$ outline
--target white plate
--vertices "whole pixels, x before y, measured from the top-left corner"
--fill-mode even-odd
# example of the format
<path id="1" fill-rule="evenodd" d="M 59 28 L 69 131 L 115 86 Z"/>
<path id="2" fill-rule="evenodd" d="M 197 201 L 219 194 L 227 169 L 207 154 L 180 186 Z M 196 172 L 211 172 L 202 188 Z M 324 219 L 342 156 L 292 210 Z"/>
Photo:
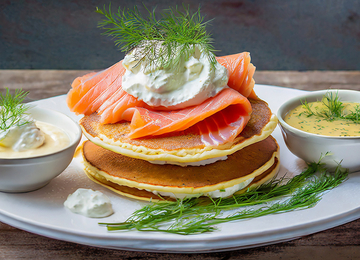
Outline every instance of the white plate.
<path id="1" fill-rule="evenodd" d="M 123 221 L 136 209 L 142 207 L 145 203 L 119 196 L 89 180 L 82 171 L 82 167 L 79 161 L 73 160 L 69 167 L 60 175 L 43 188 L 33 192 L 16 194 L 10 193 L 0 193 L 0 221 L 24 230 L 41 235 L 61 240 L 100 247 L 151 252 L 177 252 L 186 253 L 224 251 L 258 246 L 285 241 L 320 231 L 349 222 L 360 217 L 360 173 L 351 174 L 348 180 L 338 187 L 324 194 L 323 199 L 313 208 L 241 221 L 237 221 L 219 225 L 219 230 L 212 233 L 186 236 L 170 234 L 131 231 L 125 232 L 108 232 L 105 227 L 98 226 L 98 222 L 114 222 Z M 90 188 L 104 192 L 112 201 L 115 213 L 111 216 L 100 220 L 87 218 L 70 212 L 62 206 L 68 195 L 80 187 L 85 188 Z M 274 113 L 285 100 L 304 93 L 303 91 L 271 86 L 256 85 L 255 89 L 259 97 L 267 101 Z M 296 175 L 306 166 L 304 162 L 290 153 L 284 143 L 278 128 L 273 133 L 281 148 L 281 165 L 280 174 Z M 35 102 L 38 106 L 55 109 L 77 119 L 67 108 L 64 95 Z"/>

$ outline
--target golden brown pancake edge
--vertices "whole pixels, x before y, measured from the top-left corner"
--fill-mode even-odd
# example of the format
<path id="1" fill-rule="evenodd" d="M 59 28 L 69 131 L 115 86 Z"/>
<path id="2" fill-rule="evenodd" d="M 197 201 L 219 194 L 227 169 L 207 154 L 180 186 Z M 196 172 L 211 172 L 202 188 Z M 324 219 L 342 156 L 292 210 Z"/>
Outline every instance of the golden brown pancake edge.
<path id="1" fill-rule="evenodd" d="M 98 179 L 88 170 L 84 170 L 89 179 L 100 185 L 101 185 L 116 193 L 129 198 L 146 201 L 161 202 L 161 201 L 176 200 L 170 197 L 160 196 L 156 195 L 148 191 L 116 184 L 106 180 L 104 177 L 97 175 Z M 246 192 L 249 189 L 254 189 L 266 182 L 275 177 L 278 172 L 280 164 L 277 157 L 275 161 L 271 167 L 261 174 L 254 179 L 249 185 L 234 194 L 238 194 Z"/>
<path id="2" fill-rule="evenodd" d="M 183 167 L 172 165 L 155 165 L 145 161 L 117 154 L 88 142 L 84 144 L 83 154 L 85 163 L 85 171 L 90 179 L 116 192 L 128 197 L 144 200 L 161 200 L 164 199 L 146 190 L 155 190 L 159 191 L 191 194 L 202 193 L 227 188 L 243 182 L 251 178 L 254 178 L 248 187 L 260 184 L 276 174 L 278 169 L 278 146 L 274 138 L 270 137 L 262 141 L 249 146 L 229 156 L 227 160 L 218 162 L 204 166 L 195 166 Z M 225 172 L 227 173 L 219 176 L 218 172 Z M 237 167 L 243 171 L 239 173 L 236 170 Z"/>

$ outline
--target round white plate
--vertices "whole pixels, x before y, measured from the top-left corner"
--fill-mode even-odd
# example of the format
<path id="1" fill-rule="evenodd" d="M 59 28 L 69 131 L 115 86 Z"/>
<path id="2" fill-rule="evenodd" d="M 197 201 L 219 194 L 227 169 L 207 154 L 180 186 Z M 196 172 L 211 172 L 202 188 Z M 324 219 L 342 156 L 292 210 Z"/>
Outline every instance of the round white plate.
<path id="1" fill-rule="evenodd" d="M 133 211 L 142 207 L 146 203 L 122 197 L 90 181 L 83 172 L 81 163 L 75 158 L 65 171 L 46 186 L 36 191 L 27 193 L 0 193 L 0 221 L 24 230 L 41 235 L 61 240 L 100 247 L 128 250 L 155 252 L 171 252 L 192 253 L 222 251 L 266 245 L 289 240 L 340 225 L 360 217 L 360 173 L 354 173 L 340 186 L 324 194 L 322 199 L 314 208 L 252 219 L 227 223 L 217 226 L 219 230 L 211 233 L 187 236 L 170 234 L 131 231 L 121 232 L 108 232 L 105 227 L 98 226 L 98 222 L 115 222 L 124 221 Z M 63 204 L 69 194 L 79 188 L 89 188 L 102 191 L 111 199 L 115 213 L 111 216 L 101 219 L 92 219 L 72 213 L 64 208 Z M 256 85 L 255 89 L 259 97 L 267 101 L 274 113 L 285 100 L 304 93 L 303 91 L 264 85 Z M 296 175 L 306 167 L 305 163 L 290 153 L 284 143 L 278 127 L 273 134 L 281 148 L 281 163 L 280 174 Z M 78 120 L 67 108 L 64 95 L 35 102 L 38 106 L 58 110 Z"/>

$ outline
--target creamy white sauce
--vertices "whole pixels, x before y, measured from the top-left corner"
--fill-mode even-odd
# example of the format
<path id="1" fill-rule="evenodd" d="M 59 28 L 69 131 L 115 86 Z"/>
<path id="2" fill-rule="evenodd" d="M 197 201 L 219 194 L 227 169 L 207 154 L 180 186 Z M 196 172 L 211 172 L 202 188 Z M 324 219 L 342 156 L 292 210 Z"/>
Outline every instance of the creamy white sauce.
<path id="1" fill-rule="evenodd" d="M 236 192 L 246 187 L 251 183 L 254 178 L 250 178 L 250 179 L 235 185 L 234 186 L 223 189 L 205 193 L 193 194 L 179 193 L 165 192 L 150 190 L 146 189 L 146 191 L 151 192 L 156 195 L 165 196 L 173 198 L 181 199 L 194 197 L 207 196 L 213 198 L 224 198 L 228 197 L 232 195 Z"/>
<path id="2" fill-rule="evenodd" d="M 66 147 L 70 144 L 70 140 L 68 136 L 64 131 L 57 127 L 53 125 L 44 122 L 36 121 L 36 127 L 35 128 L 31 127 L 28 129 L 16 130 L 8 137 L 10 141 L 3 140 L 4 144 L 0 142 L 0 158 L 25 158 L 44 155 L 52 153 L 60 150 Z M 35 130 L 37 126 L 40 129 L 44 139 L 40 146 L 35 145 L 30 145 L 30 149 L 15 149 L 11 143 L 18 144 L 19 147 L 23 146 L 22 148 L 32 143 L 37 143 L 37 138 L 40 132 Z"/>
<path id="3" fill-rule="evenodd" d="M 138 61 L 139 52 L 143 51 L 140 46 L 126 55 L 122 63 L 126 70 L 125 74 L 122 79 L 122 88 L 128 93 L 136 97 L 151 106 L 162 106 L 174 109 L 178 109 L 199 104 L 209 98 L 214 96 L 227 87 L 228 77 L 228 72 L 226 68 L 217 62 L 215 66 L 211 66 L 208 56 L 202 52 L 200 47 L 196 45 L 192 54 L 188 60 L 181 61 L 179 68 L 161 69 L 155 69 L 150 67 L 148 57 Z M 158 42 L 159 49 L 162 43 Z"/>
<path id="4" fill-rule="evenodd" d="M 184 167 L 191 166 L 202 166 L 214 163 L 221 160 L 226 160 L 227 158 L 227 156 L 221 156 L 223 157 L 219 157 L 207 159 L 195 162 L 188 162 L 188 163 L 172 161 L 159 161 L 147 161 L 153 164 L 157 164 L 162 165 L 169 164 L 176 165 Z"/>
<path id="5" fill-rule="evenodd" d="M 5 131 L 0 131 L 0 146 L 8 147 L 17 152 L 31 149 L 35 149 L 41 146 L 45 141 L 45 136 L 43 132 L 37 127 L 34 121 L 28 121 L 26 124 L 25 122 L 21 125 L 16 125 L 11 127 Z"/>
<path id="6" fill-rule="evenodd" d="M 64 206 L 74 213 L 83 215 L 87 217 L 94 218 L 99 218 L 106 217 L 114 213 L 110 199 L 105 195 L 99 191 L 96 191 L 89 189 L 80 188 L 73 193 L 69 195 L 67 199 L 64 203 Z"/>

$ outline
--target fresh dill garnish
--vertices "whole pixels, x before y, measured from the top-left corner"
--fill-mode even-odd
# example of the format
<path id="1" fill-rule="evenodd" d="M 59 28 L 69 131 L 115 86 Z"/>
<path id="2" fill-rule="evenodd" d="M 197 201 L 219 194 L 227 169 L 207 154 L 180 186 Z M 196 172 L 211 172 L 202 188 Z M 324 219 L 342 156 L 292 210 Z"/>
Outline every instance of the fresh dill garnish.
<path id="1" fill-rule="evenodd" d="M 309 117 L 315 115 L 311 108 L 309 104 L 306 100 L 302 101 L 301 100 L 302 106 L 305 110 L 305 112 L 304 112 L 308 118 Z M 299 116 L 303 114 L 304 113 L 300 113 Z"/>
<path id="2" fill-rule="evenodd" d="M 29 93 L 18 89 L 16 89 L 14 95 L 11 95 L 9 90 L 7 87 L 5 95 L 2 93 L 0 93 L 0 130 L 5 131 L 14 126 L 21 126 L 26 124 L 29 122 L 26 120 L 24 120 L 23 116 L 29 108 L 26 104 L 22 104 L 23 100 Z"/>
<path id="3" fill-rule="evenodd" d="M 131 230 L 161 232 L 171 233 L 185 235 L 209 232 L 216 230 L 215 225 L 232 221 L 257 217 L 313 207 L 321 198 L 322 193 L 335 187 L 342 183 L 348 177 L 348 171 L 341 168 L 340 164 L 336 169 L 334 173 L 329 173 L 325 168 L 323 164 L 319 161 L 318 163 L 309 163 L 307 168 L 300 174 L 290 179 L 273 179 L 269 182 L 261 185 L 257 188 L 241 194 L 235 194 L 228 198 L 221 198 L 213 199 L 205 197 L 191 198 L 169 202 L 152 203 L 134 212 L 125 222 L 117 223 L 98 223 L 101 225 L 105 225 L 109 231 L 126 230 Z M 240 211 L 230 215 L 225 215 L 226 210 L 232 210 L 240 208 Z M 248 208 L 255 205 L 259 205 L 255 208 Z"/>
<path id="4" fill-rule="evenodd" d="M 206 54 L 213 67 L 216 63 L 215 56 L 211 53 L 215 50 L 212 45 L 212 38 L 205 28 L 209 21 L 205 22 L 200 13 L 200 7 L 195 13 L 191 14 L 189 8 L 184 7 L 184 12 L 180 11 L 178 7 L 164 10 L 160 13 L 160 18 L 158 19 L 155 14 L 155 8 L 151 11 L 145 7 L 149 17 L 144 18 L 136 6 L 132 9 L 123 9 L 119 8 L 113 15 L 110 4 L 108 10 L 104 7 L 103 9 L 96 8 L 96 12 L 105 16 L 107 18 L 98 23 L 105 30 L 104 34 L 113 37 L 117 46 L 119 46 L 121 51 L 127 53 L 136 48 L 140 50 L 136 54 L 136 59 L 140 61 L 146 57 L 149 61 L 149 66 L 156 68 L 177 68 L 181 61 L 189 58 L 195 50 L 195 45 L 200 46 L 201 50 Z"/>
<path id="5" fill-rule="evenodd" d="M 354 121 L 352 122 L 360 123 L 360 105 L 357 105 L 354 109 L 356 110 L 352 111 L 350 111 L 352 112 L 346 115 L 343 115 L 343 118 L 349 120 Z"/>
<path id="6" fill-rule="evenodd" d="M 329 121 L 333 121 L 339 119 L 347 120 L 351 121 L 355 123 L 360 123 L 360 105 L 355 107 L 355 111 L 351 111 L 347 113 L 344 112 L 344 106 L 339 97 L 337 93 L 333 95 L 333 92 L 330 92 L 323 96 L 321 103 L 325 106 L 325 109 L 322 109 L 319 111 L 314 112 L 309 104 L 306 100 L 302 101 L 302 105 L 305 110 L 304 114 L 308 117 L 312 116 L 316 116 L 324 119 Z"/>

